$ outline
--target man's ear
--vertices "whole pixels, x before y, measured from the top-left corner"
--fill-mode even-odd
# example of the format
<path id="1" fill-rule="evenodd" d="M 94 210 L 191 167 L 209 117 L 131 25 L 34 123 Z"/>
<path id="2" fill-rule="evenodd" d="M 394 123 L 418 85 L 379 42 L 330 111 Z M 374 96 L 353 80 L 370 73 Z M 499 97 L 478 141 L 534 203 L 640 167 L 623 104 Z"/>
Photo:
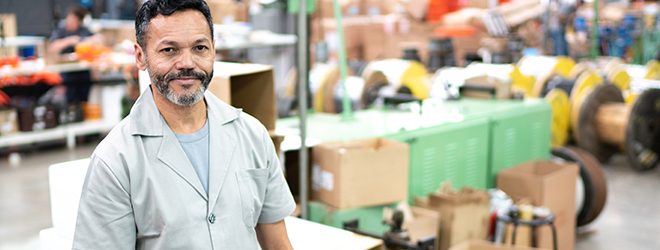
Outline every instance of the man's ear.
<path id="1" fill-rule="evenodd" d="M 146 57 L 144 52 L 141 47 L 136 43 L 134 43 L 135 56 L 135 60 L 137 68 L 142 71 L 145 70 L 146 70 L 146 65 L 147 65 L 146 61 Z"/>

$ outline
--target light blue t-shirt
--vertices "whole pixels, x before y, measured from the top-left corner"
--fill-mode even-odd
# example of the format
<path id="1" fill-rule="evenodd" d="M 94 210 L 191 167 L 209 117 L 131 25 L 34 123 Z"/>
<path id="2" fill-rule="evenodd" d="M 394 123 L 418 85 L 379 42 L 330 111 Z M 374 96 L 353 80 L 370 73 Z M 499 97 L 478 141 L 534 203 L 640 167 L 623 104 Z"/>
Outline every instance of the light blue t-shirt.
<path id="1" fill-rule="evenodd" d="M 205 125 L 199 130 L 191 134 L 175 134 L 178 140 L 188 158 L 196 172 L 206 192 L 208 193 L 209 165 L 209 133 L 208 118 Z"/>

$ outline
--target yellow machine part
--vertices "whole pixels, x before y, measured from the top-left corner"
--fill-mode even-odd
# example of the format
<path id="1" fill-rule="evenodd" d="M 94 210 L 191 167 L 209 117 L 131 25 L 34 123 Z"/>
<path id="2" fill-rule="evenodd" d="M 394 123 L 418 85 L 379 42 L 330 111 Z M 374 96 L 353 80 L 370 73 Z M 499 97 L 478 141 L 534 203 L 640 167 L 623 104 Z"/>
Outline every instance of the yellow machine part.
<path id="1" fill-rule="evenodd" d="M 571 101 L 572 107 L 576 102 L 577 98 L 581 95 L 587 90 L 592 88 L 597 85 L 603 83 L 603 78 L 596 72 L 592 70 L 589 70 L 582 73 L 577 79 L 570 95 L 571 97 Z"/>
<path id="2" fill-rule="evenodd" d="M 576 64 L 574 60 L 569 57 L 559 56 L 557 58 L 557 62 L 552 71 L 564 77 L 569 77 L 571 72 L 571 71 Z"/>
<path id="3" fill-rule="evenodd" d="M 585 100 L 587 95 L 593 90 L 593 87 L 588 87 L 590 88 L 585 88 L 584 90 L 577 93 L 576 94 L 571 96 L 570 115 L 570 120 L 569 118 L 570 126 L 570 130 L 574 132 L 573 133 L 574 137 L 577 130 L 577 128 L 579 119 L 580 110 L 584 101 Z"/>
<path id="4" fill-rule="evenodd" d="M 335 107 L 328 106 L 326 100 L 330 99 L 334 99 L 334 89 L 340 78 L 339 73 L 339 69 L 337 66 L 333 66 L 327 70 L 321 79 L 321 84 L 317 91 L 314 95 L 313 100 L 313 107 L 316 112 L 332 112 L 327 109 Z"/>
<path id="5" fill-rule="evenodd" d="M 660 80 L 660 62 L 659 62 L 656 60 L 651 60 L 646 64 L 647 72 L 644 78 L 650 80 Z"/>
<path id="6" fill-rule="evenodd" d="M 592 67 L 589 63 L 585 62 L 579 62 L 581 63 L 577 63 L 571 70 L 569 74 L 569 79 L 576 79 L 580 76 L 579 75 L 588 70 L 592 69 Z"/>
<path id="7" fill-rule="evenodd" d="M 623 93 L 624 95 L 624 102 L 628 105 L 633 105 L 639 95 L 639 94 L 634 93 L 631 91 L 627 91 Z"/>
<path id="8" fill-rule="evenodd" d="M 630 75 L 626 71 L 624 66 L 619 66 L 621 67 L 614 68 L 609 71 L 607 77 L 611 83 L 618 87 L 620 90 L 624 92 L 630 89 L 630 85 L 631 79 Z"/>
<path id="9" fill-rule="evenodd" d="M 420 99 L 425 99 L 429 97 L 430 87 L 430 79 L 427 71 L 424 65 L 417 62 L 411 61 L 408 68 L 404 72 L 401 77 L 401 84 L 409 88 L 414 96 Z"/>
<path id="10" fill-rule="evenodd" d="M 568 95 L 564 90 L 560 89 L 553 89 L 545 96 L 545 100 L 550 104 L 552 112 L 551 123 L 551 143 L 553 148 L 565 146 L 568 140 L 569 130 L 570 105 Z"/>
<path id="11" fill-rule="evenodd" d="M 525 98 L 534 97 L 534 87 L 536 80 L 534 76 L 527 76 L 523 74 L 518 67 L 514 65 L 512 70 L 509 74 L 511 81 L 513 91 L 520 92 L 524 93 Z"/>

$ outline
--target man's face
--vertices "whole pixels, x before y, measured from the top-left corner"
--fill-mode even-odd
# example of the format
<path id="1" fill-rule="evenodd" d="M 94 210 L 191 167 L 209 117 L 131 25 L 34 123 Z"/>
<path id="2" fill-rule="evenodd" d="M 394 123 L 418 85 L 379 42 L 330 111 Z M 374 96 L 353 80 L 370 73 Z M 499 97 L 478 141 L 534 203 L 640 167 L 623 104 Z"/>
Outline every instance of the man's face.
<path id="1" fill-rule="evenodd" d="M 80 22 L 78 18 L 74 15 L 72 14 L 68 14 L 65 19 L 65 29 L 70 32 L 73 32 L 77 30 L 80 26 Z"/>
<path id="2" fill-rule="evenodd" d="M 145 48 L 136 45 L 136 57 L 137 65 L 140 70 L 147 69 L 150 75 L 151 81 L 156 87 L 159 94 L 174 104 L 181 106 L 191 106 L 203 99 L 203 95 L 213 75 L 213 64 L 215 53 L 212 37 L 205 18 L 200 12 L 193 10 L 184 10 L 168 16 L 159 15 L 150 21 L 145 37 Z"/>

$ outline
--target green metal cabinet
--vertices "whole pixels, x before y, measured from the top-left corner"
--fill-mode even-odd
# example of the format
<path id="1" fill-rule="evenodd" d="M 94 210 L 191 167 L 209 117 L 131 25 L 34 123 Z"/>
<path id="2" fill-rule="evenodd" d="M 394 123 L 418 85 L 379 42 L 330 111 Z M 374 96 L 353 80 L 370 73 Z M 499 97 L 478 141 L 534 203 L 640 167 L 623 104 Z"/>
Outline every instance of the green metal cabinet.
<path id="1" fill-rule="evenodd" d="M 376 206 L 359 208 L 339 209 L 333 208 L 323 203 L 315 201 L 310 201 L 308 205 L 308 210 L 309 220 L 319 223 L 338 228 L 343 228 L 343 222 L 355 219 L 359 219 L 359 225 L 358 229 L 374 234 L 381 235 L 389 229 L 389 226 L 383 224 L 383 211 L 385 207 L 393 208 L 397 205 L 393 204 L 384 206 Z"/>
<path id="2" fill-rule="evenodd" d="M 551 111 L 549 105 L 544 102 L 537 102 L 522 106 L 515 105 L 494 113 L 491 117 L 490 136 L 490 160 L 489 183 L 488 187 L 495 187 L 495 182 L 497 173 L 504 169 L 512 167 L 529 160 L 549 159 L 551 143 L 550 140 Z"/>
<path id="3" fill-rule="evenodd" d="M 410 148 L 409 181 L 408 200 L 412 205 L 415 197 L 424 197 L 428 194 L 437 190 L 444 181 L 451 181 L 454 188 L 460 188 L 466 186 L 483 189 L 487 187 L 488 163 L 488 120 L 483 118 L 462 121 L 458 123 L 450 123 L 428 128 L 411 131 L 407 131 L 388 136 L 388 138 L 409 143 Z"/>
<path id="4" fill-rule="evenodd" d="M 308 137 L 317 142 L 336 141 L 380 137 L 385 137 L 410 143 L 410 202 L 415 196 L 422 195 L 438 188 L 438 184 L 446 180 L 451 180 L 455 187 L 470 186 L 480 188 L 494 188 L 496 174 L 505 168 L 512 167 L 525 161 L 539 159 L 548 159 L 550 154 L 550 123 L 551 113 L 549 105 L 543 99 L 525 100 L 495 100 L 463 99 L 458 101 L 449 101 L 437 104 L 435 108 L 429 109 L 423 114 L 401 111 L 365 110 L 355 112 L 355 119 L 351 121 L 342 121 L 340 115 L 316 113 L 308 117 Z M 291 134 L 291 131 L 297 131 L 298 121 L 296 117 L 277 120 L 277 129 L 279 134 Z M 485 185 L 482 178 L 486 178 Z"/>
<path id="5" fill-rule="evenodd" d="M 442 103 L 422 114 L 413 112 L 373 110 L 355 111 L 355 119 L 351 121 L 342 121 L 340 115 L 312 113 L 308 118 L 308 137 L 312 143 L 382 137 L 405 142 L 410 145 L 410 152 L 408 201 L 412 203 L 415 197 L 424 196 L 438 189 L 441 183 L 450 180 L 455 188 L 467 186 L 484 189 L 494 187 L 496 174 L 500 171 L 529 160 L 548 159 L 550 154 L 550 123 L 551 113 L 549 105 L 543 99 L 522 101 L 500 100 L 484 100 L 465 99 Z M 383 206 L 348 209 L 333 209 L 321 202 L 309 202 L 309 220 L 340 228 L 345 220 L 360 218 L 360 229 L 373 233 L 380 234 L 388 228 L 381 224 Z M 297 135 L 298 117 L 278 119 L 276 133 L 286 135 Z"/>

